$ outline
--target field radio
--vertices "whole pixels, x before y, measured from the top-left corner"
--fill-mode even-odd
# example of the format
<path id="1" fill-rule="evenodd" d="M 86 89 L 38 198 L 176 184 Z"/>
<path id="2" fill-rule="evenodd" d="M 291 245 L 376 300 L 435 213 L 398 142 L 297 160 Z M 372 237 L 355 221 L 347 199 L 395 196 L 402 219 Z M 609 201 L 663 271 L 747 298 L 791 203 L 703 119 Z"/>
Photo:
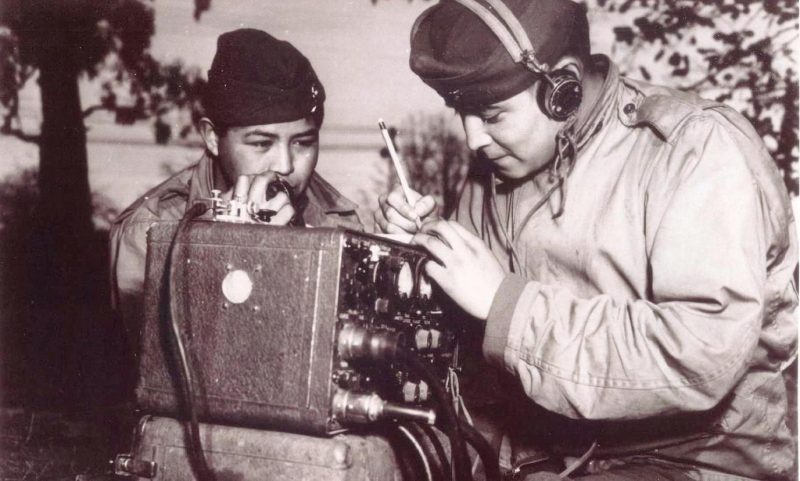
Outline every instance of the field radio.
<path id="1" fill-rule="evenodd" d="M 429 255 L 418 248 L 378 236 L 337 228 L 297 228 L 198 220 L 190 223 L 175 244 L 173 261 L 179 263 L 174 298 L 168 299 L 170 248 L 178 222 L 157 223 L 149 230 L 145 295 L 145 312 L 137 398 L 141 407 L 153 413 L 173 415 L 181 412 L 182 402 L 168 324 L 169 300 L 183 313 L 179 328 L 195 377 L 198 415 L 202 421 L 316 434 L 333 434 L 351 425 L 385 416 L 404 417 L 432 422 L 433 411 L 428 408 L 431 386 L 400 360 L 380 361 L 388 340 L 411 352 L 442 381 L 459 363 L 459 331 L 444 320 L 441 295 L 423 272 Z"/>

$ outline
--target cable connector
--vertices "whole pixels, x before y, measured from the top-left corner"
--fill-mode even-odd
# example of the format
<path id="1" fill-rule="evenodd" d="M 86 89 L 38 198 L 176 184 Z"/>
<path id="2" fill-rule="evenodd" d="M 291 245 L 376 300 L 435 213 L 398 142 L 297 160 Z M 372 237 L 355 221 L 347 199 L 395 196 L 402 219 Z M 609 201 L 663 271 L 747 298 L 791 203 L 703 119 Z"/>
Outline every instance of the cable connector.
<path id="1" fill-rule="evenodd" d="M 112 465 L 114 474 L 118 476 L 132 476 L 150 479 L 155 478 L 158 471 L 158 466 L 156 462 L 152 461 L 136 459 L 132 454 L 117 454 L 114 459 L 110 460 L 110 464 Z"/>
<path id="2" fill-rule="evenodd" d="M 398 349 L 403 337 L 401 333 L 386 330 L 370 331 L 363 327 L 348 323 L 343 326 L 338 337 L 338 353 L 344 360 L 365 359 L 388 361 L 394 360 L 397 356 Z"/>
<path id="3" fill-rule="evenodd" d="M 371 423 L 384 419 L 409 420 L 425 423 L 431 425 L 435 424 L 436 418 L 435 412 L 431 409 L 416 408 L 386 401 L 375 393 L 367 394 L 355 393 L 345 390 L 338 390 L 334 395 L 332 402 L 332 415 L 344 424 L 354 423 L 359 424 Z"/>

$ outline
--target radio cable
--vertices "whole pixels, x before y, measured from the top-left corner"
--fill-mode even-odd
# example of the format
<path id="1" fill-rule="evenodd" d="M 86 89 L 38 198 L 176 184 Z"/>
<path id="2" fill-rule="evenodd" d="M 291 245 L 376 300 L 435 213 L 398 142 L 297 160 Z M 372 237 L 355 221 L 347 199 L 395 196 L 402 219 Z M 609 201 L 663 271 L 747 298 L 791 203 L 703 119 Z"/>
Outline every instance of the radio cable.
<path id="1" fill-rule="evenodd" d="M 190 453 L 194 453 L 194 466 L 197 470 L 198 478 L 203 481 L 213 481 L 217 478 L 208 464 L 202 449 L 202 442 L 200 438 L 193 373 L 180 330 L 180 320 L 182 316 L 175 302 L 178 282 L 178 256 L 176 247 L 179 239 L 183 236 L 190 222 L 203 214 L 208 210 L 207 206 L 201 203 L 196 203 L 186 212 L 180 221 L 170 244 L 168 258 L 168 264 L 164 274 L 168 276 L 167 283 L 170 325 L 175 348 L 177 352 L 183 380 L 186 409 L 189 417 L 189 425 Z M 180 274 L 184 274 L 182 268 Z"/>

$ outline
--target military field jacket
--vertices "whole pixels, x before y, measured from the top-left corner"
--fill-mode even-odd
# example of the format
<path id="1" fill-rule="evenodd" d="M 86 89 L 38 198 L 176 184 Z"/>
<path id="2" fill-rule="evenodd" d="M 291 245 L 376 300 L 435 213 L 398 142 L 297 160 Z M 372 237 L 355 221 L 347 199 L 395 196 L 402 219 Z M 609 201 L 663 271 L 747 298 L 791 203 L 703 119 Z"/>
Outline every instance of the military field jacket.
<path id="1" fill-rule="evenodd" d="M 469 180 L 454 218 L 481 237 L 503 263 L 513 267 L 497 292 L 486 324 L 483 348 L 485 357 L 515 375 L 528 397 L 570 426 L 585 424 L 585 433 L 619 456 L 637 453 L 684 467 L 698 479 L 792 479 L 797 448 L 786 423 L 787 397 L 782 373 L 796 356 L 797 328 L 793 314 L 798 298 L 793 274 L 797 265 L 796 232 L 789 199 L 781 177 L 757 133 L 743 117 L 728 107 L 687 94 L 622 78 L 608 59 L 600 59 L 608 68 L 604 89 L 586 123 L 577 128 L 580 148 L 574 162 L 566 167 L 564 190 L 537 211 L 518 233 L 523 218 L 554 184 L 547 172 L 517 186 L 497 185 L 494 202 L 485 176 Z M 509 237 L 520 258 L 515 264 L 505 238 Z M 554 216 L 559 195 L 563 204 L 563 215 Z"/>
<path id="2" fill-rule="evenodd" d="M 111 264 L 112 304 L 120 315 L 127 331 L 133 352 L 137 351 L 142 312 L 142 302 L 144 287 L 147 230 L 156 222 L 181 219 L 186 209 L 200 199 L 210 198 L 213 183 L 212 160 L 204 155 L 198 163 L 184 170 L 152 189 L 136 201 L 119 216 L 112 225 L 110 234 Z M 362 230 L 356 211 L 357 205 L 344 197 L 315 172 L 305 193 L 308 201 L 300 214 L 307 225 L 318 227 L 341 227 Z"/>

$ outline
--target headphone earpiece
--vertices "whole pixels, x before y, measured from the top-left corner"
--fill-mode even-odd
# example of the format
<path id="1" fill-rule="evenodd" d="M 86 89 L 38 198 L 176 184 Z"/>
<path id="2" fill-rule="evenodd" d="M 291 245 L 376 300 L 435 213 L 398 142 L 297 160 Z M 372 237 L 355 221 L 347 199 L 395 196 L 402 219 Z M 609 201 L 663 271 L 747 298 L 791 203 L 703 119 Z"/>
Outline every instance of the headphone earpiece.
<path id="1" fill-rule="evenodd" d="M 543 93 L 541 100 L 544 113 L 554 120 L 559 121 L 565 121 L 572 115 L 577 112 L 582 100 L 582 86 L 575 73 L 567 69 L 559 69 L 546 74 L 546 78 Z"/>
<path id="2" fill-rule="evenodd" d="M 484 5 L 480 0 L 454 0 L 480 18 L 496 36 L 514 61 L 534 73 L 545 77 L 546 82 L 543 89 L 539 89 L 539 102 L 544 113 L 550 118 L 557 121 L 564 121 L 577 112 L 582 100 L 582 86 L 577 74 L 570 70 L 563 68 L 551 71 L 549 66 L 537 59 L 531 40 L 515 15 L 501 0 L 485 0 L 488 6 Z"/>

